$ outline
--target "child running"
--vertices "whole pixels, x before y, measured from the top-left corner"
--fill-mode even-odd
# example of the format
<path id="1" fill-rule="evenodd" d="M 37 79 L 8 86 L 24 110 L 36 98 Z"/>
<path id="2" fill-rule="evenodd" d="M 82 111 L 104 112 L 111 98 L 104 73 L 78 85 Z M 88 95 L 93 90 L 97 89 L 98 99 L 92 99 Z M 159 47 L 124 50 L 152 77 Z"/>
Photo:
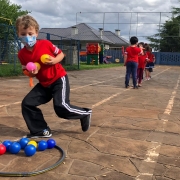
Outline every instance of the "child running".
<path id="1" fill-rule="evenodd" d="M 58 48 L 49 41 L 47 40 L 36 40 L 39 30 L 39 25 L 33 17 L 29 15 L 24 15 L 17 18 L 16 22 L 16 26 L 17 34 L 20 40 L 25 46 L 18 52 L 18 57 L 22 65 L 23 71 L 27 73 L 26 66 L 28 62 L 39 63 L 41 67 L 40 69 L 36 68 L 37 69 L 28 72 L 30 77 L 35 77 L 40 81 L 34 87 L 24 98 L 21 105 L 22 109 L 22 114 L 28 128 L 31 133 L 26 136 L 30 138 L 37 137 L 51 137 L 52 135 L 51 130 L 47 124 L 41 110 L 37 107 L 43 104 L 47 103 L 53 99 L 53 107 L 58 117 L 66 119 L 80 119 L 81 127 L 84 132 L 88 130 L 90 126 L 91 118 L 91 114 L 92 110 L 88 108 L 83 108 L 71 105 L 69 100 L 70 88 L 69 82 L 67 74 L 65 70 L 60 63 L 64 57 L 62 50 Z M 40 57 L 44 54 L 50 55 L 45 64 L 41 62 Z"/>

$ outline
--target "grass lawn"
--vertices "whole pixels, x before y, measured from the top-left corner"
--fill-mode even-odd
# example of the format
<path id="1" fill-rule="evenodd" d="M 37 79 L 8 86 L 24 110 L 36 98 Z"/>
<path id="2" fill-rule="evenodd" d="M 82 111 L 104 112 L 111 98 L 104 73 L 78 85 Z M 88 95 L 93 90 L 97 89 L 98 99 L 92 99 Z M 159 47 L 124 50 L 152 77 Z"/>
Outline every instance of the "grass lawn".
<path id="1" fill-rule="evenodd" d="M 23 75 L 21 66 L 18 62 L 17 64 L 0 64 L 0 77 L 7 77 L 16 76 Z"/>
<path id="2" fill-rule="evenodd" d="M 93 69 L 108 68 L 122 66 L 125 64 L 121 63 L 114 63 L 106 64 L 92 65 L 88 65 L 85 63 L 81 63 L 80 66 L 80 70 L 89 70 Z"/>
<path id="3" fill-rule="evenodd" d="M 18 62 L 17 64 L 0 64 L 0 77 L 7 77 L 23 75 L 21 66 Z M 123 64 L 121 63 L 102 64 L 96 65 L 87 65 L 87 64 L 83 62 L 82 64 L 81 62 L 78 69 L 78 65 L 66 66 L 68 65 L 62 66 L 67 70 L 65 71 L 78 70 L 89 70 L 94 69 L 107 68 L 123 66 Z"/>

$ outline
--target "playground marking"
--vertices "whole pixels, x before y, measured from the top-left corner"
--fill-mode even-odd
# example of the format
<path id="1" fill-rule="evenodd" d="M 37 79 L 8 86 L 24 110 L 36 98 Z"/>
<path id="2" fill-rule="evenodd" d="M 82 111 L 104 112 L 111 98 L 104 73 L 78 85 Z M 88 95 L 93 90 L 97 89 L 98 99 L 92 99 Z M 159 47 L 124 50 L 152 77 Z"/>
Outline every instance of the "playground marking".
<path id="1" fill-rule="evenodd" d="M 92 104 L 92 108 L 94 108 L 106 102 L 119 95 L 126 91 L 130 90 L 131 89 L 126 89 L 121 92 L 115 94 L 97 103 L 93 105 Z"/>
<path id="2" fill-rule="evenodd" d="M 82 88 L 93 85 L 95 85 L 99 84 L 109 81 L 116 79 L 124 77 L 122 76 L 114 78 L 108 80 L 95 83 L 93 83 L 86 85 L 75 88 L 71 89 L 71 91 Z M 9 104 L 4 105 L 0 105 L 0 108 L 5 107 L 12 105 L 19 104 L 22 102 L 20 101 L 18 102 L 17 102 Z"/>
<path id="3" fill-rule="evenodd" d="M 172 67 L 168 68 L 162 71 L 161 72 L 154 75 L 151 77 L 154 77 L 170 69 L 172 69 L 170 68 Z"/>
<path id="4" fill-rule="evenodd" d="M 139 170 L 140 171 L 137 177 L 136 176 L 136 180 L 146 180 L 149 176 L 149 178 L 153 176 L 154 171 L 157 161 L 162 143 L 164 136 L 162 136 L 159 140 L 159 142 L 151 141 L 151 144 L 149 149 L 147 153 L 146 154 L 146 159 L 142 162 L 140 167 Z M 174 88 L 168 103 L 165 109 L 163 114 L 166 115 L 170 115 L 171 112 L 173 107 L 174 101 L 175 95 L 176 97 L 177 90 L 179 86 L 180 78 L 180 74 L 177 81 L 177 82 Z M 165 132 L 166 127 L 167 125 L 168 119 L 162 119 L 162 127 L 159 129 L 154 130 L 156 131 Z"/>
<path id="5" fill-rule="evenodd" d="M 106 102 L 119 95 L 125 91 L 130 89 L 126 89 L 121 92 L 115 94 L 97 103 L 93 105 L 92 104 L 92 108 L 96 107 Z M 168 68 L 164 70 L 159 73 L 157 73 L 157 74 L 152 77 L 154 77 L 170 69 L 171 68 Z M 123 75 L 123 77 L 124 77 L 124 76 Z"/>
<path id="6" fill-rule="evenodd" d="M 119 77 L 113 78 L 108 80 L 99 82 L 97 83 L 93 83 L 86 85 L 75 88 L 72 88 L 71 91 L 86 87 L 93 85 L 101 84 L 102 83 L 112 80 L 124 77 L 125 76 L 121 76 Z M 121 91 L 120 93 L 118 93 L 114 95 L 112 95 L 112 97 L 107 98 L 102 101 L 102 102 L 97 103 L 91 107 L 93 107 L 93 108 L 98 106 L 106 102 L 114 97 L 115 97 L 122 93 Z M 21 102 L 17 102 L 9 104 L 4 105 L 0 105 L 0 108 L 5 107 L 12 105 L 19 104 L 22 102 L 20 101 Z M 168 68 L 164 70 L 157 74 L 152 77 L 154 77 L 170 69 L 171 68 Z"/>
<path id="7" fill-rule="evenodd" d="M 99 84 L 109 81 L 120 78 L 124 77 L 125 76 L 122 76 L 114 78 L 104 81 L 102 81 L 95 83 L 89 84 L 75 88 L 72 88 L 71 91 L 79 89 L 90 86 Z"/>
<path id="8" fill-rule="evenodd" d="M 0 105 L 0 108 L 5 107 L 12 105 L 19 104 L 22 102 L 20 101 L 18 102 L 17 102 L 9 104 L 4 105 Z"/>

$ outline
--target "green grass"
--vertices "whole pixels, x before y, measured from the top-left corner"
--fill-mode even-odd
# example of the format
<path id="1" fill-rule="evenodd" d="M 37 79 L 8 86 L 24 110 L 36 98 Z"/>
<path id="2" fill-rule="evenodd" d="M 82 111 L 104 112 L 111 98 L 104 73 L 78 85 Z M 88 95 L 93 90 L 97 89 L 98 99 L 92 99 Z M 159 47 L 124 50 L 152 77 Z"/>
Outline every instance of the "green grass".
<path id="1" fill-rule="evenodd" d="M 80 66 L 80 70 L 89 70 L 94 69 L 107 68 L 116 67 L 123 66 L 123 63 L 116 63 L 106 64 L 92 65 L 88 65 L 85 63 L 81 63 Z"/>
<path id="2" fill-rule="evenodd" d="M 18 62 L 17 64 L 13 65 L 15 64 L 0 64 L 0 77 L 6 77 L 19 76 L 23 75 L 21 66 Z M 87 65 L 87 64 L 83 62 L 84 63 L 80 63 L 80 69 L 78 69 L 78 65 L 74 65 L 70 66 L 64 65 L 62 66 L 67 70 L 65 71 L 80 70 L 87 70 L 96 69 L 107 68 L 123 66 L 123 64 L 121 63 L 114 64 L 116 63 L 107 64 L 91 65 Z"/>
<path id="3" fill-rule="evenodd" d="M 0 64 L 0 77 L 7 77 L 16 76 L 23 75 L 21 66 L 18 62 L 17 64 L 13 65 L 15 64 Z"/>

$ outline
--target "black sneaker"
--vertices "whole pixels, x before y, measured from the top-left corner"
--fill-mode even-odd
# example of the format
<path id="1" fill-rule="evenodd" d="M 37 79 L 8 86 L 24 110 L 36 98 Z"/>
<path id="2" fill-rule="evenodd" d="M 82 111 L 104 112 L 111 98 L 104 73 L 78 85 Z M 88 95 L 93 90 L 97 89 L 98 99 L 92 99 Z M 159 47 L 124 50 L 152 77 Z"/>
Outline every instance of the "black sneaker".
<path id="1" fill-rule="evenodd" d="M 90 114 L 81 119 L 80 119 L 82 130 L 83 131 L 85 132 L 86 131 L 90 128 L 91 118 L 91 112 Z"/>
<path id="2" fill-rule="evenodd" d="M 41 132 L 36 133 L 32 134 L 27 134 L 27 136 L 25 137 L 30 138 L 48 138 L 52 136 L 52 135 L 51 131 L 49 127 L 46 128 L 48 129 L 45 129 Z"/>

